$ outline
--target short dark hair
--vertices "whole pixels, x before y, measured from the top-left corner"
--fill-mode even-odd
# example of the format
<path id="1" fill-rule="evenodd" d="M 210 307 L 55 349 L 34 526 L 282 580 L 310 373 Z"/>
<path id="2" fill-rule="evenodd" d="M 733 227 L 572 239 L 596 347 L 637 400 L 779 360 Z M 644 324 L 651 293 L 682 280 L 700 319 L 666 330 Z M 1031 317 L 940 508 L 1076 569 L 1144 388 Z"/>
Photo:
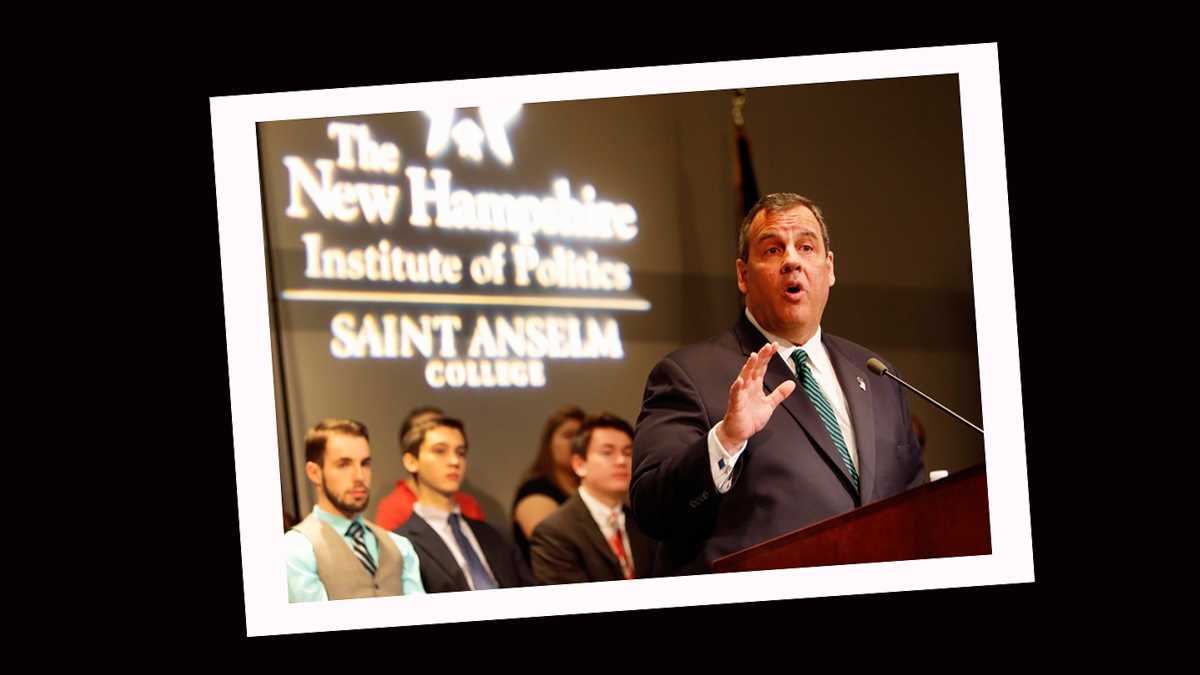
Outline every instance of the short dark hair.
<path id="1" fill-rule="evenodd" d="M 440 417 L 444 416 L 444 412 L 439 408 L 431 405 L 424 405 L 413 408 L 404 419 L 399 429 L 397 437 L 399 446 L 403 452 L 405 435 L 412 429 L 414 419 L 425 414 L 433 413 Z"/>
<path id="2" fill-rule="evenodd" d="M 335 434 L 340 434 L 355 437 L 359 437 L 369 441 L 367 427 L 362 423 L 354 420 L 335 418 L 327 418 L 322 420 L 305 434 L 305 452 L 306 462 L 313 462 L 322 467 L 328 438 Z"/>
<path id="3" fill-rule="evenodd" d="M 774 213 L 786 211 L 802 206 L 807 207 L 813 214 L 820 225 L 826 252 L 831 251 L 831 242 L 827 226 L 820 208 L 810 199 L 795 193 L 773 193 L 764 196 L 752 207 L 740 225 L 737 242 L 739 259 L 744 262 L 748 261 L 749 243 L 749 231 L 751 223 L 760 212 Z"/>
<path id="4" fill-rule="evenodd" d="M 587 416 L 573 440 L 571 448 L 572 454 L 581 456 L 586 459 L 588 449 L 594 430 L 601 428 L 609 428 L 618 430 L 627 434 L 632 441 L 634 434 L 634 428 L 624 419 L 614 414 L 605 412 L 597 415 Z"/>
<path id="5" fill-rule="evenodd" d="M 439 417 L 414 424 L 402 438 L 402 454 L 409 454 L 418 457 L 420 448 L 424 442 L 428 433 L 434 429 L 444 427 L 458 430 L 463 436 L 465 445 L 469 446 L 464 423 L 460 420 L 448 417 Z"/>

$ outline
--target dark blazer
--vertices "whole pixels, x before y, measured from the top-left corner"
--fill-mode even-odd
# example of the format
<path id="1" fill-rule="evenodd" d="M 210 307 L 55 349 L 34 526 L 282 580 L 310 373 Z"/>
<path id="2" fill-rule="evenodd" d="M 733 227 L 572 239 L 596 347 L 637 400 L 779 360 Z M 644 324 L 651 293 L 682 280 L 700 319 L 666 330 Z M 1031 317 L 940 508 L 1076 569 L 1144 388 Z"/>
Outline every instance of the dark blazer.
<path id="1" fill-rule="evenodd" d="M 822 338 L 848 404 L 858 451 L 861 495 L 857 493 L 829 435 L 801 386 L 777 407 L 766 426 L 752 437 L 734 467 L 732 488 L 725 494 L 718 493 L 712 480 L 707 443 L 708 432 L 724 417 L 730 388 L 750 354 L 762 347 L 767 340 L 743 315 L 730 331 L 701 343 L 682 348 L 661 360 L 649 375 L 636 428 L 630 496 L 632 509 L 644 531 L 660 542 L 654 569 L 658 576 L 709 572 L 714 559 L 927 482 L 921 449 L 913 432 L 908 405 L 898 383 L 869 373 L 865 364 L 875 353 L 849 341 L 823 332 Z M 777 353 L 768 365 L 763 388 L 768 392 L 795 376 Z"/>
<path id="2" fill-rule="evenodd" d="M 414 512 L 395 532 L 409 539 L 418 555 L 423 586 L 428 593 L 470 591 L 466 576 L 443 540 L 424 519 Z M 485 522 L 464 517 L 476 539 L 500 588 L 531 586 L 536 584 L 526 563 L 516 548 L 506 541 L 498 530 Z"/>
<path id="3" fill-rule="evenodd" d="M 541 584 L 573 583 L 624 579 L 619 561 L 578 492 L 537 526 L 532 533 L 530 550 L 534 577 Z M 654 554 L 654 542 L 644 534 L 627 506 L 625 525 L 630 542 L 635 577 L 649 577 Z"/>

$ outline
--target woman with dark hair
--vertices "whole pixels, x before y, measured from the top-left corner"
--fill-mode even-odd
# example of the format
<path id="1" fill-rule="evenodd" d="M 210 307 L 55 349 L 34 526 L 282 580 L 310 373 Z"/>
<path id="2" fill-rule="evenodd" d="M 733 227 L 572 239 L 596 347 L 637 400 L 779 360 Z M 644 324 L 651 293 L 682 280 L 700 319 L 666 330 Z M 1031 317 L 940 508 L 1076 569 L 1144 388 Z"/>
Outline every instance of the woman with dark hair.
<path id="1" fill-rule="evenodd" d="M 571 442 L 585 419 L 585 412 L 577 406 L 569 405 L 556 411 L 548 418 L 542 431 L 538 455 L 517 490 L 513 506 L 513 532 L 515 542 L 528 561 L 529 555 L 529 540 L 535 527 L 577 491 L 579 481 L 570 464 Z"/>

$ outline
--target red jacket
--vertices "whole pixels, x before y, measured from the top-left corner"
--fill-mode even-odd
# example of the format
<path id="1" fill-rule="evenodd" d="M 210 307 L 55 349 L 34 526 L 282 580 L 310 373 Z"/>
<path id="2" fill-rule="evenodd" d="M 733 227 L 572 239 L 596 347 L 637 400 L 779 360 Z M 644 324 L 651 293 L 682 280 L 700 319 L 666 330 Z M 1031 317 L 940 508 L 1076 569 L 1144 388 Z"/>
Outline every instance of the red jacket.
<path id="1" fill-rule="evenodd" d="M 398 480 L 394 490 L 380 501 L 374 521 L 377 525 L 389 531 L 393 531 L 409 519 L 413 510 L 413 505 L 417 500 L 416 496 L 406 484 L 404 480 Z M 465 517 L 477 520 L 486 520 L 477 499 L 462 491 L 455 493 L 455 499 Z"/>

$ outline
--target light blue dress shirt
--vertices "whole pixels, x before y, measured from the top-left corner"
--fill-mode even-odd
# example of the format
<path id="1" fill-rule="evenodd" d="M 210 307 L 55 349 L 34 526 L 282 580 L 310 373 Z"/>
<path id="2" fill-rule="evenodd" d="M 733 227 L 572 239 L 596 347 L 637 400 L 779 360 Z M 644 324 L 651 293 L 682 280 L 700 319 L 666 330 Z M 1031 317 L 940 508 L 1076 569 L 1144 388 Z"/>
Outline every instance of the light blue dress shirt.
<path id="1" fill-rule="evenodd" d="M 328 599 L 327 592 L 318 575 L 316 558 L 311 544 L 303 534 L 293 529 L 285 533 L 285 546 L 287 566 L 288 598 L 290 602 L 324 601 Z M 412 545 L 405 537 L 389 532 L 389 536 L 399 549 L 403 559 L 402 590 L 405 595 L 426 593 L 420 578 L 418 557 Z M 326 512 L 318 506 L 314 506 L 313 513 L 340 534 L 348 546 L 353 550 L 353 539 L 345 534 L 352 521 L 338 515 Z M 364 525 L 364 541 L 374 561 L 379 561 L 379 545 L 373 532 Z M 361 523 L 362 519 L 360 515 L 354 520 Z"/>

